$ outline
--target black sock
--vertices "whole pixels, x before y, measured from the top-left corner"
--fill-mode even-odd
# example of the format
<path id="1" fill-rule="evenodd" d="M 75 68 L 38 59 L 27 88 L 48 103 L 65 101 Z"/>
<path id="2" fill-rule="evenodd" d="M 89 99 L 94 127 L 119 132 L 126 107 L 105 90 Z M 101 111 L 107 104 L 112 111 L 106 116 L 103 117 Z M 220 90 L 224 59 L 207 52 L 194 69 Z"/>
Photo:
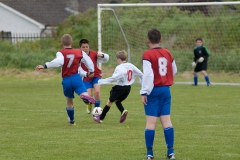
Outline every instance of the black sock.
<path id="1" fill-rule="evenodd" d="M 121 113 L 121 115 L 124 110 L 124 106 L 123 108 L 121 101 L 116 101 L 118 102 L 115 102 L 117 107 Z"/>
<path id="2" fill-rule="evenodd" d="M 103 120 L 105 117 L 110 108 L 110 107 L 106 105 L 103 109 L 102 114 L 100 116 L 100 120 Z"/>

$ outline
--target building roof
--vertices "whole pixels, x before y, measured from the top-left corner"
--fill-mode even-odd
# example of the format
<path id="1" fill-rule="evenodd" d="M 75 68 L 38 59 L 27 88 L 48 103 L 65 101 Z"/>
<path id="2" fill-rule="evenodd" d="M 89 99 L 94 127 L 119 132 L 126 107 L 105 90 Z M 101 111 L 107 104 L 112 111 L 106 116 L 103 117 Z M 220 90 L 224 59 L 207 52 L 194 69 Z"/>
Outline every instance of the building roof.
<path id="1" fill-rule="evenodd" d="M 123 1 L 121 0 L 0 0 L 2 3 L 14 9 L 23 14 L 44 25 L 56 26 L 57 25 L 67 18 L 72 14 L 80 12 L 84 12 L 90 8 L 97 8 L 97 4 L 104 3 L 120 3 Z M 180 0 L 147 0 L 148 2 L 153 3 L 175 2 Z"/>
<path id="2" fill-rule="evenodd" d="M 69 17 L 72 13 L 67 11 L 65 8 L 66 8 L 66 4 L 65 0 L 0 0 L 0 2 L 1 2 L 10 7 L 33 19 L 45 25 L 55 26 L 64 20 L 64 19 Z"/>

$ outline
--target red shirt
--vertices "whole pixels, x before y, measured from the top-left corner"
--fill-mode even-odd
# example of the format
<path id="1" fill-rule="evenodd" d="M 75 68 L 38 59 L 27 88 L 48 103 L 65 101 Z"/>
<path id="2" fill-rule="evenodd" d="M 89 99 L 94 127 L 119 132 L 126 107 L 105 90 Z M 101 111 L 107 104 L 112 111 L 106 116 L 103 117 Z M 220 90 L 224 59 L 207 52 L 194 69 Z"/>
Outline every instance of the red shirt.
<path id="1" fill-rule="evenodd" d="M 58 51 L 61 52 L 64 58 L 64 63 L 62 67 L 62 78 L 73 75 L 73 74 L 77 74 L 78 72 L 78 70 L 79 64 L 83 56 L 82 55 L 82 51 L 78 49 L 66 48 Z"/>
<path id="2" fill-rule="evenodd" d="M 160 48 L 155 48 L 145 51 L 142 57 L 142 59 L 151 62 L 154 75 L 154 86 L 169 86 L 173 84 L 173 78 L 172 61 L 174 60 L 171 54 L 168 50 L 158 47 Z"/>
<path id="3" fill-rule="evenodd" d="M 97 58 L 98 53 L 95 51 L 89 51 L 89 54 L 88 55 L 91 59 L 94 65 L 94 77 L 102 78 L 102 73 L 100 69 L 98 68 L 97 64 L 97 60 L 98 56 Z M 88 72 L 88 70 L 86 66 L 82 63 L 81 62 L 81 66 L 84 71 Z M 84 77 L 83 81 L 91 81 L 92 78 L 86 77 Z"/>

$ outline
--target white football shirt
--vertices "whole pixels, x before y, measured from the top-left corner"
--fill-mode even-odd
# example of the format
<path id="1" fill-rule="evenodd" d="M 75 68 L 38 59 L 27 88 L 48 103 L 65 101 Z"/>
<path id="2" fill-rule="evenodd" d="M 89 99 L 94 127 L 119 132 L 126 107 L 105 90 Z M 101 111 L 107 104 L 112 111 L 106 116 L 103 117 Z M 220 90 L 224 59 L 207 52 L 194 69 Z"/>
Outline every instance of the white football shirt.
<path id="1" fill-rule="evenodd" d="M 142 80 L 143 73 L 135 66 L 133 64 L 129 63 L 124 63 L 120 64 L 116 67 L 112 76 L 108 78 L 104 79 L 100 79 L 98 82 L 99 85 L 107 84 L 111 83 L 115 81 L 117 81 L 116 85 L 124 86 L 127 85 L 131 85 L 135 80 L 137 76 Z"/>

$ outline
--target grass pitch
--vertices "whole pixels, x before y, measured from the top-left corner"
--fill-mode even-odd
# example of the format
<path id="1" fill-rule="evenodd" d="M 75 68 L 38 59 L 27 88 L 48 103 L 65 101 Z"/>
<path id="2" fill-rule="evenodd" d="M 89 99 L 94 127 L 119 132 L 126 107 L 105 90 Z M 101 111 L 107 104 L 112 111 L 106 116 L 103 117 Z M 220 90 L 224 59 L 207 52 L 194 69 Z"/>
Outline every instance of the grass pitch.
<path id="1" fill-rule="evenodd" d="M 0 160 L 31 160 L 35 159 L 48 160 L 91 160 L 95 159 L 102 160 L 141 160 L 145 159 L 145 146 L 144 137 L 145 119 L 143 107 L 139 93 L 140 85 L 132 85 L 132 89 L 129 97 L 123 103 L 124 107 L 129 110 L 127 120 L 121 124 L 119 122 L 120 114 L 115 105 L 112 106 L 105 119 L 103 124 L 98 124 L 92 120 L 92 116 L 86 113 L 86 108 L 83 102 L 77 96 L 75 99 L 75 118 L 77 125 L 73 126 L 68 125 L 67 120 L 67 115 L 65 109 L 65 99 L 62 92 L 61 83 L 61 78 L 45 79 L 22 78 L 16 79 L 0 77 L 0 82 L 0 119 L 1 123 L 0 140 Z M 175 151 L 177 160 L 217 160 L 240 159 L 240 154 L 239 150 L 240 146 L 240 87 L 228 86 L 214 86 L 208 87 L 204 85 L 196 87 L 188 85 L 174 85 L 171 87 L 172 97 L 172 112 L 171 117 L 175 130 Z M 155 160 L 164 160 L 166 151 L 162 128 L 159 122 L 156 131 L 154 148 Z M 101 107 L 104 107 L 109 95 L 112 85 L 103 85 L 101 88 L 101 94 L 102 100 Z"/>

